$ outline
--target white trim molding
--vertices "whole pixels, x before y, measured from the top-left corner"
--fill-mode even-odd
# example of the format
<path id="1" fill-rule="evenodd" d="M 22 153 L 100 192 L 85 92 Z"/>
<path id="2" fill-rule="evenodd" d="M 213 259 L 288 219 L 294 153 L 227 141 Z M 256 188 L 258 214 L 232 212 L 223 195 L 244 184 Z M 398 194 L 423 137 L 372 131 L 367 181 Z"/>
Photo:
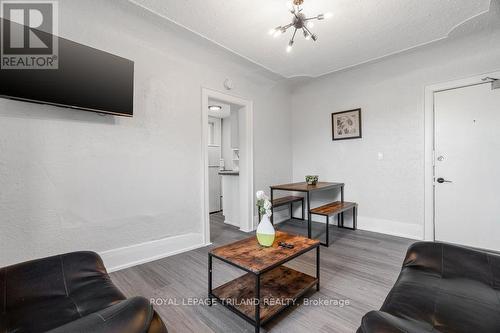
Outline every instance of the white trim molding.
<path id="1" fill-rule="evenodd" d="M 434 142 L 435 138 L 435 123 L 434 100 L 434 94 L 437 92 L 465 87 L 485 83 L 483 80 L 486 77 L 500 78 L 500 71 L 493 72 L 476 75 L 472 77 L 435 84 L 425 87 L 425 100 L 424 104 L 425 124 L 425 136 L 424 177 L 425 181 L 424 188 L 424 204 L 425 206 L 423 235 L 425 240 L 431 241 L 435 241 L 434 225 L 435 209 L 434 188 L 435 184 L 434 182 L 435 146 Z"/>
<path id="2" fill-rule="evenodd" d="M 149 262 L 209 245 L 211 244 L 205 244 L 203 235 L 200 233 L 189 233 L 182 235 L 174 236 L 124 247 L 101 252 L 99 254 L 103 260 L 108 272 L 112 272 Z"/>
<path id="3" fill-rule="evenodd" d="M 254 186 L 254 169 L 253 162 L 254 156 L 253 145 L 253 101 L 249 100 L 212 89 L 202 87 L 202 118 L 202 147 L 201 162 L 203 173 L 203 182 L 202 197 L 203 208 L 202 225 L 205 244 L 210 243 L 209 193 L 208 168 L 208 154 L 207 150 L 208 142 L 208 104 L 209 99 L 217 100 L 226 103 L 241 106 L 244 111 L 244 118 L 240 116 L 240 121 L 244 119 L 244 132 L 239 134 L 240 140 L 240 157 L 244 165 L 240 164 L 240 224 L 239 226 L 241 231 L 248 232 L 255 230 L 253 196 Z"/>

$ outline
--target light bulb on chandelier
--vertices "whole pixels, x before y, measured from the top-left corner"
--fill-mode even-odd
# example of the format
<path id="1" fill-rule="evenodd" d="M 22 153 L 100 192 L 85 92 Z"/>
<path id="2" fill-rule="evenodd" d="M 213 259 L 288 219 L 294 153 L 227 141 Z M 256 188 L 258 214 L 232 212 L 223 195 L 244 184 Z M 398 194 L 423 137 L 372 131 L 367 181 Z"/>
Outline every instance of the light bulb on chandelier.
<path id="1" fill-rule="evenodd" d="M 306 30 L 304 30 L 303 33 L 306 40 L 312 39 L 311 38 L 311 34 Z"/>

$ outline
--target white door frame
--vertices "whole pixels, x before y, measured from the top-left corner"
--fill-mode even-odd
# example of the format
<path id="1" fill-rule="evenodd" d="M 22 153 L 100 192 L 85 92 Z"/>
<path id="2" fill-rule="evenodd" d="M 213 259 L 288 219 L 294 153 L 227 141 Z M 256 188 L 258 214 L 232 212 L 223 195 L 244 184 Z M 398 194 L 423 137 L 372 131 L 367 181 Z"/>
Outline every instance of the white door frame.
<path id="1" fill-rule="evenodd" d="M 240 176 L 243 181 L 240 181 L 240 230 L 247 232 L 254 230 L 254 221 L 253 196 L 254 188 L 253 155 L 253 101 L 211 89 L 202 87 L 202 159 L 201 159 L 203 174 L 203 211 L 202 221 L 204 237 L 204 243 L 209 245 L 210 241 L 209 195 L 208 167 L 208 153 L 207 149 L 208 143 L 208 113 L 209 99 L 213 99 L 223 101 L 228 103 L 240 105 L 245 108 L 244 116 L 245 126 L 245 135 L 240 135 L 240 145 L 246 157 L 245 166 L 246 171 L 240 167 Z M 240 114 L 240 122 L 242 118 Z"/>
<path id="2" fill-rule="evenodd" d="M 435 184 L 434 180 L 435 152 L 435 111 L 434 94 L 437 92 L 476 85 L 484 83 L 483 78 L 487 77 L 500 78 L 500 70 L 494 72 L 486 73 L 463 79 L 460 79 L 448 82 L 431 85 L 425 88 L 425 146 L 424 167 L 425 171 L 424 200 L 425 211 L 424 220 L 424 240 L 435 241 L 434 222 L 435 224 L 435 205 L 434 188 Z"/>

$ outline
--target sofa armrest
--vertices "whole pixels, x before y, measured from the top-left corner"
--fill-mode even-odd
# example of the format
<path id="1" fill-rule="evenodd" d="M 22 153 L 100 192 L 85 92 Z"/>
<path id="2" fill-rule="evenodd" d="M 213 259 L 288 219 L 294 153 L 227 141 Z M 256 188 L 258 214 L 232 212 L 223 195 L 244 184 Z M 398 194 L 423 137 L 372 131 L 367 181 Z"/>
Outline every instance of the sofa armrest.
<path id="1" fill-rule="evenodd" d="M 10 287 L 0 289 L 0 297 L 5 300 L 2 310 L 7 312 L 11 309 L 24 307 L 34 303 L 70 295 L 72 299 L 78 306 L 83 315 L 88 314 L 87 309 L 91 310 L 92 306 L 86 300 L 89 286 L 93 285 L 95 289 L 104 290 L 106 296 L 99 300 L 101 308 L 107 307 L 117 301 L 125 299 L 124 295 L 114 287 L 98 254 L 88 251 L 58 255 L 30 261 L 6 267 L 0 269 L 0 286 L 5 285 Z"/>
<path id="2" fill-rule="evenodd" d="M 157 312 L 154 312 L 149 329 L 147 332 L 148 333 L 168 333 L 164 323 L 163 322 L 159 316 Z"/>
<path id="3" fill-rule="evenodd" d="M 152 305 L 143 297 L 135 297 L 120 302 L 107 308 L 88 315 L 52 330 L 48 333 L 65 333 L 69 332 L 76 333 L 85 333 L 89 332 L 98 333 L 144 333 L 149 332 L 150 326 L 155 315 Z M 157 327 L 158 331 L 152 331 L 152 333 L 163 333 L 167 330 L 161 331 L 162 327 L 158 325 L 159 323 L 155 321 L 154 323 Z"/>
<path id="4" fill-rule="evenodd" d="M 362 319 L 361 325 L 357 331 L 357 333 L 415 333 L 430 332 L 432 331 L 432 327 L 425 323 L 418 322 L 413 320 L 403 319 L 382 311 L 370 311 Z"/>
<path id="5" fill-rule="evenodd" d="M 443 259 L 442 251 L 443 252 L 442 246 L 445 245 L 441 243 L 429 242 L 416 242 L 409 247 L 407 251 L 406 256 L 403 262 L 403 268 L 408 267 L 412 267 L 421 269 L 425 270 L 429 270 L 440 274 L 442 273 Z"/>
<path id="6" fill-rule="evenodd" d="M 500 290 L 500 255 L 482 250 L 474 249 L 462 246 L 436 242 L 417 242 L 410 246 L 407 252 L 403 265 L 403 269 L 408 268 L 414 268 L 438 274 L 443 278 L 458 278 L 474 280 L 495 288 Z"/>

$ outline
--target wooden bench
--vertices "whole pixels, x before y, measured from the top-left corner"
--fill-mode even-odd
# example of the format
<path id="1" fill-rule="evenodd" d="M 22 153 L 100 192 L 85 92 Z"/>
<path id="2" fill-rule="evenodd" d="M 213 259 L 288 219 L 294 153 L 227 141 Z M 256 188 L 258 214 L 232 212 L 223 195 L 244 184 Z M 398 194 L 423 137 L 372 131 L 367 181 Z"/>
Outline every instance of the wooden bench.
<path id="1" fill-rule="evenodd" d="M 297 202 L 301 202 L 302 212 L 302 216 L 300 219 L 304 221 L 305 217 L 304 197 L 296 196 L 287 196 L 285 197 L 277 198 L 272 200 L 272 202 L 273 208 L 280 207 L 280 206 L 289 205 L 290 214 L 290 218 L 293 219 L 293 203 Z M 260 211 L 259 214 L 259 221 L 260 223 L 261 216 Z"/>
<path id="2" fill-rule="evenodd" d="M 310 210 L 310 214 L 320 215 L 326 217 L 326 243 L 321 244 L 327 247 L 329 246 L 329 217 L 334 215 L 338 215 L 338 227 L 352 230 L 356 230 L 357 226 L 357 213 L 358 207 L 357 203 L 353 202 L 348 202 L 336 201 Z M 352 228 L 344 226 L 344 212 L 352 209 L 353 215 L 353 226 Z"/>

